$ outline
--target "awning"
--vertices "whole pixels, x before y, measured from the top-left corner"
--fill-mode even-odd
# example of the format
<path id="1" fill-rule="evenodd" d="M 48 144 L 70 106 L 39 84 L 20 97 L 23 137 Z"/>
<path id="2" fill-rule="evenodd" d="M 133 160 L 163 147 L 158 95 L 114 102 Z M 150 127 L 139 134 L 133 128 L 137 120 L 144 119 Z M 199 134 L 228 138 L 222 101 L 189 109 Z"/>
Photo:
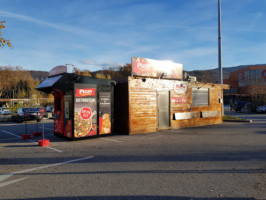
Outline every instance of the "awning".
<path id="1" fill-rule="evenodd" d="M 36 89 L 43 92 L 50 93 L 53 89 L 53 87 L 56 83 L 57 82 L 61 79 L 63 75 L 57 75 L 59 76 L 49 77 L 47 78 L 42 82 L 34 89 Z"/>

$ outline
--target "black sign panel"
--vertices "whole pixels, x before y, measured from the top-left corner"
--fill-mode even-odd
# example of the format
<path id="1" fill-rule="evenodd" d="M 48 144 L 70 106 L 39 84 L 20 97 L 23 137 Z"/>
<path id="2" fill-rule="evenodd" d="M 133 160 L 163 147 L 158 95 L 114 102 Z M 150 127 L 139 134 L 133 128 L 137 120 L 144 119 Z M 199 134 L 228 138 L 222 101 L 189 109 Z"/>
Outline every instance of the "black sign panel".
<path id="1" fill-rule="evenodd" d="M 106 134 L 110 134 L 111 132 L 111 92 L 99 92 L 99 134 L 101 135 Z"/>

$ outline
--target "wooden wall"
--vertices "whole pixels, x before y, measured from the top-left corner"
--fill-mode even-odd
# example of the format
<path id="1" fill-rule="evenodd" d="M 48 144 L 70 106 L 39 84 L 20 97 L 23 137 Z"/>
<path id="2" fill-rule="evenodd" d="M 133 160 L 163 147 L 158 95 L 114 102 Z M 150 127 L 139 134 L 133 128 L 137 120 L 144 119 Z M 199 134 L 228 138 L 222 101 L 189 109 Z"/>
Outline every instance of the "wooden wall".
<path id="1" fill-rule="evenodd" d="M 129 134 L 145 133 L 150 132 L 156 132 L 158 129 L 158 116 L 157 93 L 159 91 L 170 91 L 170 128 L 174 129 L 206 125 L 222 123 L 222 105 L 219 100 L 222 98 L 222 89 L 228 89 L 228 85 L 208 84 L 199 83 L 189 84 L 186 94 L 177 94 L 173 91 L 175 80 L 164 80 L 145 78 L 146 79 L 128 77 L 128 89 L 129 119 Z M 192 87 L 209 87 L 209 106 L 204 106 L 192 107 Z M 175 113 L 193 113 L 196 118 L 179 120 L 174 119 Z M 217 115 L 219 112 L 219 116 L 212 116 L 213 114 Z"/>
<path id="2" fill-rule="evenodd" d="M 192 87 L 198 87 L 198 84 L 193 84 L 188 87 L 186 94 L 182 95 L 175 94 L 175 92 L 171 90 L 171 95 L 172 97 L 179 96 L 183 96 L 187 98 L 187 103 L 181 104 L 175 104 L 171 101 L 171 128 L 175 129 L 189 127 L 208 125 L 222 123 L 222 105 L 220 102 L 220 98 L 222 98 L 222 92 L 221 88 L 217 85 L 206 84 L 205 83 L 203 87 L 205 87 L 209 88 L 209 106 L 201 106 L 193 107 L 192 104 Z M 196 118 L 180 120 L 175 120 L 173 116 L 174 116 L 174 113 L 186 113 L 189 112 L 197 113 L 197 117 Z M 210 112 L 208 111 L 220 113 L 219 114 L 219 115 L 220 116 L 203 118 L 202 116 L 203 112 Z"/>

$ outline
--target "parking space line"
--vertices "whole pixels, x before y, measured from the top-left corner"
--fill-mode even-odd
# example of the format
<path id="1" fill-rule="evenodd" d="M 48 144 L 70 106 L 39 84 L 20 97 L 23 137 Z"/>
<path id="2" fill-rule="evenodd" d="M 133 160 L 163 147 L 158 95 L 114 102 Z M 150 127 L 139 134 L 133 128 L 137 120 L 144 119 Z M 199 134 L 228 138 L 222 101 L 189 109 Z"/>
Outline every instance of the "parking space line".
<path id="1" fill-rule="evenodd" d="M 5 141 L 14 140 L 18 140 L 18 138 L 6 138 L 4 139 L 0 139 L 0 141 Z"/>
<path id="2" fill-rule="evenodd" d="M 3 130 L 0 130 L 3 132 L 14 136 L 18 138 L 21 138 L 21 136 L 19 136 L 13 133 Z M 62 153 L 63 151 L 57 149 L 49 146 L 45 147 L 48 148 L 57 152 Z M 28 142 L 37 143 L 38 145 L 38 142 L 31 140 L 25 140 Z"/>
<path id="3" fill-rule="evenodd" d="M 55 129 L 49 128 L 44 127 L 44 129 L 50 130 L 54 130 Z M 39 127 L 39 129 L 42 129 L 42 127 Z"/>
<path id="4" fill-rule="evenodd" d="M 13 133 L 7 131 L 1 130 L 3 132 L 14 136 L 18 138 L 21 138 L 21 136 L 19 136 Z"/>
<path id="5" fill-rule="evenodd" d="M 24 170 L 11 173 L 7 174 L 0 175 L 0 188 L 13 183 L 29 178 L 30 177 L 27 177 L 19 179 L 12 181 L 4 182 L 3 184 L 3 181 L 9 178 L 14 175 L 22 174 L 30 172 L 47 168 L 52 167 L 53 167 L 70 163 L 78 162 L 80 161 L 94 158 L 94 156 L 88 156 L 86 157 L 80 158 L 63 162 L 51 164 L 42 166 L 29 169 Z"/>
<path id="6" fill-rule="evenodd" d="M 101 138 L 99 139 L 106 140 L 116 142 L 123 142 L 120 140 L 111 139 L 105 138 Z"/>
<path id="7" fill-rule="evenodd" d="M 52 147 L 45 147 L 50 149 L 56 151 L 60 153 L 64 152 L 63 151 L 56 149 Z"/>

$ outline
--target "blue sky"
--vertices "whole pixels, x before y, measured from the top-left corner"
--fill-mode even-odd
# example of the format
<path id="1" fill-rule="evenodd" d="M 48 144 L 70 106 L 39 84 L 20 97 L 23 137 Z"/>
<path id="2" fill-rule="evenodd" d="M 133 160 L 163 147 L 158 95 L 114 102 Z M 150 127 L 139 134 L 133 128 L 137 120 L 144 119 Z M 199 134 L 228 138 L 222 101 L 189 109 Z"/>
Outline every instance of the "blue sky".
<path id="1" fill-rule="evenodd" d="M 55 66 L 65 64 L 72 64 L 81 69 L 87 69 L 91 71 L 102 69 L 111 66 L 123 65 L 131 62 L 131 56 L 160 60 L 171 60 L 177 63 L 182 63 L 184 70 L 204 70 L 218 67 L 218 0 L 0 0 L 1 4 L 0 11 L 0 21 L 6 20 L 6 28 L 3 36 L 7 39 L 11 39 L 14 49 L 6 48 L 0 49 L 0 66 L 19 66 L 24 69 L 49 71 Z M 222 8 L 222 39 L 223 67 L 227 67 L 251 64 L 266 64 L 266 53 L 266 0 L 221 0 Z"/>

